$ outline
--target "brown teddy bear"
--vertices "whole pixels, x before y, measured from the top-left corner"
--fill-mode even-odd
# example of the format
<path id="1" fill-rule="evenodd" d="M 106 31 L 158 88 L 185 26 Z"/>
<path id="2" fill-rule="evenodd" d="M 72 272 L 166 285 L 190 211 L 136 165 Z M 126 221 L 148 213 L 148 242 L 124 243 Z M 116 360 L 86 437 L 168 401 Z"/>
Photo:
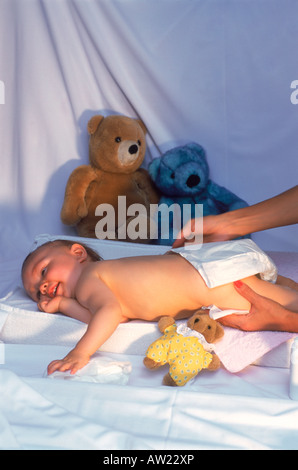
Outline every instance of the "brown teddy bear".
<path id="1" fill-rule="evenodd" d="M 169 373 L 164 376 L 163 385 L 176 386 L 180 386 L 185 385 L 188 381 L 194 377 L 203 369 L 215 370 L 220 367 L 220 361 L 217 355 L 211 353 L 205 350 L 206 346 L 202 346 L 202 340 L 195 336 L 190 332 L 188 337 L 177 332 L 177 328 L 175 321 L 172 317 L 162 317 L 158 323 L 159 329 L 164 335 L 152 343 L 148 349 L 143 362 L 148 369 L 154 370 L 167 363 L 170 365 Z M 187 321 L 187 328 L 202 335 L 203 342 L 212 343 L 218 340 L 224 335 L 224 331 L 221 325 L 209 317 L 209 315 L 199 310 Z"/>
<path id="2" fill-rule="evenodd" d="M 140 168 L 145 156 L 146 144 L 145 138 L 146 132 L 146 126 L 140 120 L 118 115 L 111 115 L 107 117 L 96 115 L 89 120 L 87 128 L 90 136 L 89 143 L 89 165 L 81 165 L 72 172 L 66 186 L 64 202 L 61 212 L 61 219 L 64 224 L 76 226 L 78 234 L 83 237 L 117 239 L 128 241 L 148 242 L 150 219 L 150 204 L 157 204 L 159 200 L 159 194 L 146 170 Z M 138 203 L 144 208 L 143 215 L 146 220 L 140 235 L 133 223 L 134 230 L 128 230 L 128 223 L 137 218 L 135 213 L 128 210 L 131 205 Z M 118 208 L 119 199 L 122 203 Z M 139 221 L 135 220 L 135 226 Z"/>

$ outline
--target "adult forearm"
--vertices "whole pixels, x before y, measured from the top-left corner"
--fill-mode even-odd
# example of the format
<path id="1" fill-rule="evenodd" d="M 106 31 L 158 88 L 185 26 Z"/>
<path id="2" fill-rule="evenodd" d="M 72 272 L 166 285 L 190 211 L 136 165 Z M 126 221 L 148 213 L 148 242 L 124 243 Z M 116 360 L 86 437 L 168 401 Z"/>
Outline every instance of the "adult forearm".
<path id="1" fill-rule="evenodd" d="M 290 311 L 286 309 L 281 309 L 280 314 L 280 318 L 279 318 L 277 330 L 280 331 L 290 332 L 294 333 L 298 333 L 298 313 Z"/>
<path id="2" fill-rule="evenodd" d="M 225 232 L 236 237 L 272 228 L 294 224 L 298 223 L 298 186 L 295 187 L 279 195 L 251 206 L 241 209 L 220 215 L 217 222 L 221 227 L 225 227 Z"/>

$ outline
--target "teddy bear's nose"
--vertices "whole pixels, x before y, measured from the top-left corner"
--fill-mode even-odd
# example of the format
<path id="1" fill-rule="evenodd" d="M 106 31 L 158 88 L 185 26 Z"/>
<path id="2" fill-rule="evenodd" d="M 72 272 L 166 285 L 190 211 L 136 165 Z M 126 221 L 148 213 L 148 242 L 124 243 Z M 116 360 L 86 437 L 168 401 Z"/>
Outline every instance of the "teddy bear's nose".
<path id="1" fill-rule="evenodd" d="M 134 144 L 130 146 L 128 150 L 130 154 L 134 154 L 138 152 L 138 146 L 135 144 Z"/>
<path id="2" fill-rule="evenodd" d="M 189 176 L 186 182 L 187 186 L 190 188 L 197 186 L 200 182 L 200 177 L 198 175 L 194 174 L 193 174 Z"/>

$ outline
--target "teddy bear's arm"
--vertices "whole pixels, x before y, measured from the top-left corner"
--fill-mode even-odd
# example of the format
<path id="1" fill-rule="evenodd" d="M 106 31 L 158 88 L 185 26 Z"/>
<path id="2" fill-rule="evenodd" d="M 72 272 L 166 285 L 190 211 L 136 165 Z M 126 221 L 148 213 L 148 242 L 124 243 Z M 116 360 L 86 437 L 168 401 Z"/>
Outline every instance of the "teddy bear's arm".
<path id="1" fill-rule="evenodd" d="M 221 186 L 212 181 L 209 181 L 207 188 L 208 193 L 215 201 L 221 207 L 222 211 L 229 211 L 234 210 L 245 207 L 248 205 L 246 202 L 224 187 Z"/>
<path id="2" fill-rule="evenodd" d="M 212 371 L 215 370 L 219 369 L 221 364 L 219 357 L 215 354 L 212 355 L 212 360 L 209 365 L 208 368 L 208 369 Z"/>
<path id="3" fill-rule="evenodd" d="M 72 172 L 68 180 L 66 187 L 64 200 L 61 212 L 61 219 L 64 224 L 71 225 L 78 223 L 81 219 L 87 215 L 88 211 L 85 201 L 85 196 L 87 189 L 90 184 L 97 176 L 91 166 L 87 165 L 81 165 Z"/>
<path id="4" fill-rule="evenodd" d="M 173 325 L 175 326 L 175 321 L 173 317 L 168 316 L 164 316 L 160 318 L 158 322 L 158 327 L 162 334 L 163 333 L 164 333 L 167 328 Z"/>
<path id="5" fill-rule="evenodd" d="M 163 362 L 157 362 L 152 359 L 153 358 L 146 357 L 143 359 L 143 363 L 147 369 L 152 370 L 154 370 L 164 365 Z"/>
<path id="6" fill-rule="evenodd" d="M 158 190 L 152 180 L 147 170 L 142 168 L 140 168 L 134 173 L 134 178 L 137 184 L 147 195 L 148 199 L 151 204 L 158 204 L 160 198 L 160 194 Z"/>

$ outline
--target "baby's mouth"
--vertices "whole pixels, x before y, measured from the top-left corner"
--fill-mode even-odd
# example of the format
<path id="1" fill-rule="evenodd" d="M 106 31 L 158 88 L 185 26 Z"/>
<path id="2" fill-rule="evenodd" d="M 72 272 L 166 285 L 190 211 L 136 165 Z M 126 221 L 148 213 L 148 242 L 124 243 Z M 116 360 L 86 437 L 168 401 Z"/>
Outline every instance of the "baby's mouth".
<path id="1" fill-rule="evenodd" d="M 48 293 L 49 297 L 54 298 L 57 294 L 58 288 L 60 283 L 58 282 Z"/>

